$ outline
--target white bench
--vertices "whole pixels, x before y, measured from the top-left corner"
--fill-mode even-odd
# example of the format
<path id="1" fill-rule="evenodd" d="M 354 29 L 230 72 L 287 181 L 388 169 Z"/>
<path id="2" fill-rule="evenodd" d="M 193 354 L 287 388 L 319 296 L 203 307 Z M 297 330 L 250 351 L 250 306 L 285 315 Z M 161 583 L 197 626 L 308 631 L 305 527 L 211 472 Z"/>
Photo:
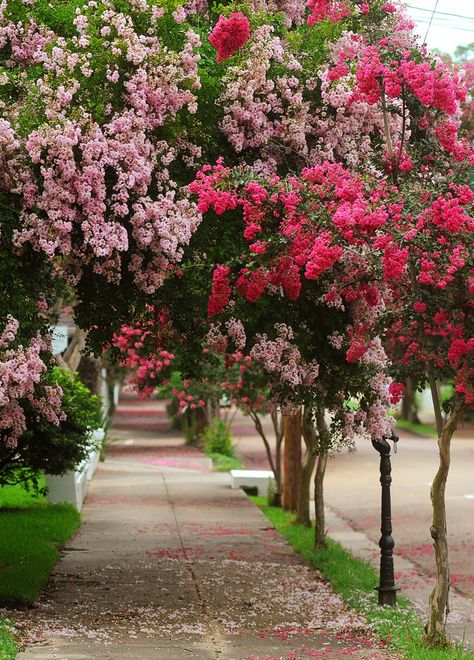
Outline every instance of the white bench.
<path id="1" fill-rule="evenodd" d="M 231 488 L 235 489 L 243 487 L 257 488 L 259 496 L 267 497 L 269 488 L 270 482 L 274 480 L 274 475 L 272 471 L 268 470 L 239 470 L 235 469 L 230 471 L 231 481 Z"/>

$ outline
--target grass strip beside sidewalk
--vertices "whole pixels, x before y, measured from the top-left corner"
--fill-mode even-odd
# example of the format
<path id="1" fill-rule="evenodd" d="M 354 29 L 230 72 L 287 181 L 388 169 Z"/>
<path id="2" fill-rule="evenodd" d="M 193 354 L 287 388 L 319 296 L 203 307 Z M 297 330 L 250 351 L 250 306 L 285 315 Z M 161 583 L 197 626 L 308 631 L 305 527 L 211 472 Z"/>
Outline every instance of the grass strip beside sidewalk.
<path id="1" fill-rule="evenodd" d="M 421 423 L 415 423 L 405 420 L 397 419 L 397 428 L 410 432 L 420 437 L 435 438 L 437 437 L 437 432 L 435 427 L 429 424 Z"/>
<path id="2" fill-rule="evenodd" d="M 15 660 L 18 651 L 18 647 L 14 639 L 12 628 L 9 621 L 1 616 L 0 617 L 0 660 Z"/>
<path id="3" fill-rule="evenodd" d="M 0 487 L 0 607 L 9 605 L 24 606 L 32 605 L 46 583 L 54 566 L 60 557 L 59 550 L 79 527 L 80 515 L 74 507 L 68 504 L 47 504 L 44 497 L 25 492 L 20 486 Z M 0 616 L 0 660 L 9 660 L 16 657 L 16 646 L 9 623 Z"/>
<path id="4" fill-rule="evenodd" d="M 298 553 L 308 562 L 316 567 L 348 605 L 364 616 L 381 638 L 388 640 L 394 652 L 401 653 L 403 657 L 411 660 L 472 659 L 474 655 L 456 647 L 449 649 L 432 650 L 423 647 L 423 626 L 407 600 L 398 597 L 398 607 L 379 607 L 374 586 L 378 584 L 378 574 L 370 565 L 354 557 L 340 545 L 328 538 L 328 548 L 324 550 L 314 550 L 314 530 L 294 523 L 294 515 L 276 507 L 269 507 L 264 497 L 250 497 L 294 549 Z"/>

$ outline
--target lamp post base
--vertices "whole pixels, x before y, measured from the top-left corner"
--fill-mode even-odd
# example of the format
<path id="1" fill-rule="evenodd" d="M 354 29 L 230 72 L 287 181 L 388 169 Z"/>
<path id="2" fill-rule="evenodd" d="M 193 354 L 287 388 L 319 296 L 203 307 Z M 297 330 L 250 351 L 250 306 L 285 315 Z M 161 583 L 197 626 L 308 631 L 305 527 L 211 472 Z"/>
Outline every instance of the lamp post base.
<path id="1" fill-rule="evenodd" d="M 377 587 L 375 588 L 378 593 L 378 605 L 383 605 L 392 606 L 396 605 L 396 594 L 399 589 L 398 587 L 389 588 Z"/>

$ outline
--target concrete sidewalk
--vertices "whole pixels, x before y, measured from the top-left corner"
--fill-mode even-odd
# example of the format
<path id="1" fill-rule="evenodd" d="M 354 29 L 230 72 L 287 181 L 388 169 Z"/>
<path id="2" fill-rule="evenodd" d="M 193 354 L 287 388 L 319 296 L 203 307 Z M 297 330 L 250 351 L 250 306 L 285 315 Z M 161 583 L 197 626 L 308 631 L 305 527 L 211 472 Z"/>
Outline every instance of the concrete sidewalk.
<path id="1" fill-rule="evenodd" d="M 197 452 L 179 446 L 178 439 L 165 432 L 150 441 L 150 430 L 124 429 L 121 415 L 121 441 L 110 448 L 109 457 L 93 479 L 83 512 L 83 523 L 77 536 L 69 543 L 47 589 L 33 611 L 11 613 L 24 630 L 26 648 L 18 657 L 22 659 L 150 659 L 212 658 L 235 659 L 324 657 L 395 658 L 371 633 L 364 619 L 344 605 L 318 573 L 304 564 L 241 491 L 230 491 L 227 474 L 212 473 Z"/>

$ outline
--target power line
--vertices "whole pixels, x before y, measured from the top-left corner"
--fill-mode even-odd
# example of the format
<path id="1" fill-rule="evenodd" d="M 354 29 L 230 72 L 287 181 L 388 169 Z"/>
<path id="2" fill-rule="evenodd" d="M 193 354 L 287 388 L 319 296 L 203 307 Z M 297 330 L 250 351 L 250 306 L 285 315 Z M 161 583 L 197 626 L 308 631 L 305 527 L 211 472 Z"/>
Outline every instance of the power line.
<path id="1" fill-rule="evenodd" d="M 423 41 L 426 43 L 427 38 L 432 22 L 434 15 L 435 15 L 439 0 L 436 0 L 430 19 Z"/>
<path id="2" fill-rule="evenodd" d="M 465 28 L 458 26 L 452 26 L 444 24 L 439 24 L 434 22 L 433 21 L 432 26 L 437 27 L 446 28 L 450 30 L 458 31 L 462 31 L 472 33 L 474 33 L 474 29 L 469 28 Z M 429 25 L 429 21 L 417 20 L 417 24 L 422 25 Z"/>
<path id="3" fill-rule="evenodd" d="M 434 22 L 436 21 L 448 25 L 464 25 L 470 28 L 474 28 L 474 24 L 470 23 L 450 17 L 442 16 L 435 14 L 433 21 Z M 409 15 L 412 16 L 417 16 L 419 20 L 423 20 L 428 23 L 429 17 L 425 15 L 420 15 L 414 12 Z"/>
<path id="4" fill-rule="evenodd" d="M 411 5 L 407 5 L 409 8 L 421 11 L 426 12 L 432 13 L 432 15 L 436 12 L 439 17 L 440 16 L 449 16 L 470 20 L 474 20 L 474 16 L 468 16 L 452 13 L 438 11 L 440 12 L 437 12 L 436 11 L 437 2 L 435 8 L 433 11 L 429 9 L 424 8 Z"/>
<path id="5" fill-rule="evenodd" d="M 459 29 L 474 30 L 474 25 L 471 26 L 463 24 L 460 22 L 447 22 L 443 19 L 439 19 L 435 16 L 432 22 L 432 25 L 436 25 L 440 27 L 444 27 L 450 29 Z M 428 17 L 416 17 L 415 15 L 414 19 L 417 23 L 421 23 L 428 24 L 429 22 Z"/>
<path id="6" fill-rule="evenodd" d="M 438 27 L 447 28 L 451 30 L 468 32 L 470 33 L 474 33 L 474 29 L 470 28 L 466 28 L 454 25 L 450 25 L 445 23 L 435 23 L 436 19 L 431 23 L 427 20 L 416 19 L 417 24 L 430 26 L 431 25 Z"/>

